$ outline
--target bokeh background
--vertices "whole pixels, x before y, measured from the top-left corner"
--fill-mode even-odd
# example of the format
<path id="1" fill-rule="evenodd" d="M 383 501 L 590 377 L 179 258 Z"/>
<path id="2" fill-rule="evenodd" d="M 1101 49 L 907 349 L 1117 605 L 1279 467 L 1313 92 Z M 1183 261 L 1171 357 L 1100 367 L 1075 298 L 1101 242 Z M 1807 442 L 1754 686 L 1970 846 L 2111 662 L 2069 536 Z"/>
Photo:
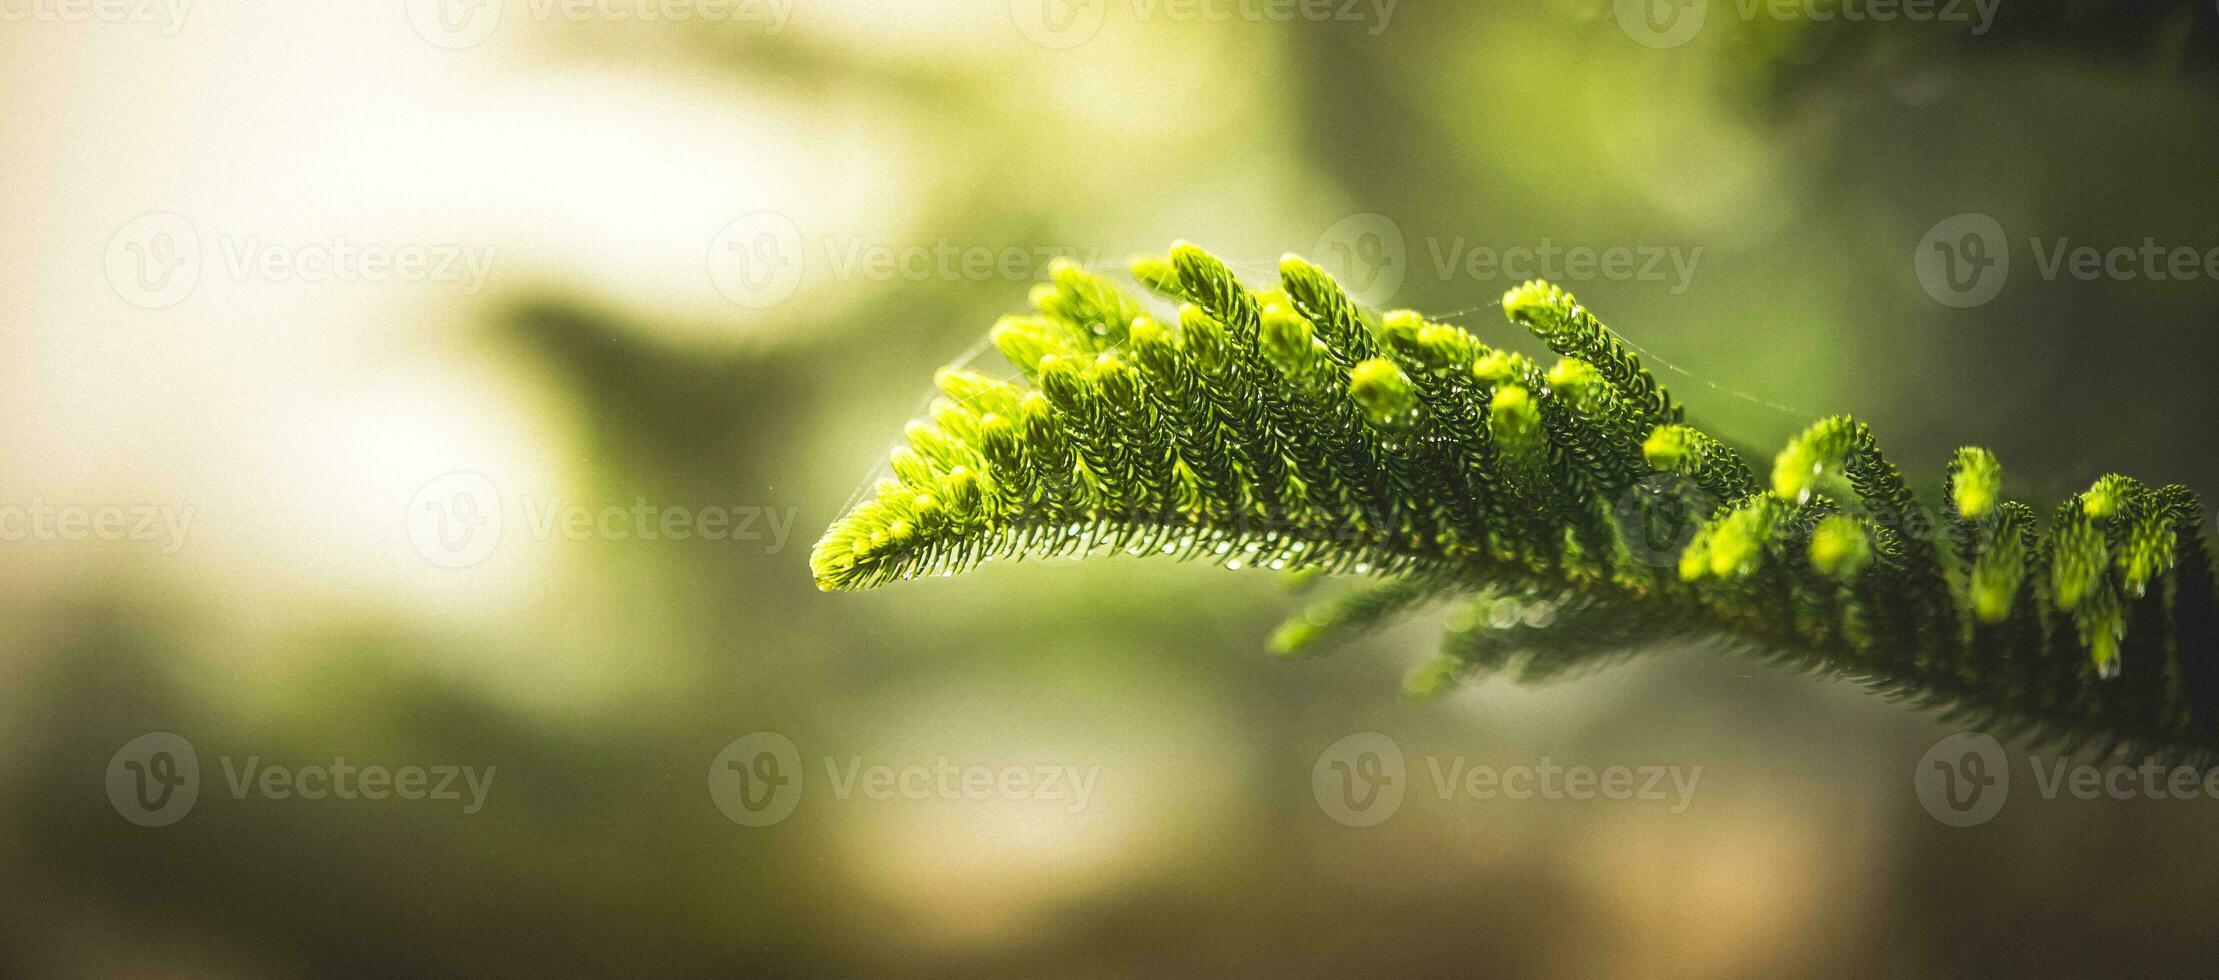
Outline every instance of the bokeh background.
<path id="1" fill-rule="evenodd" d="M 1311 253 L 1379 303 L 1419 308 L 1516 345 L 1494 305 L 1528 248 L 1618 249 L 1662 264 L 1552 270 L 1639 346 L 1704 420 L 1764 446 L 1835 410 L 1860 413 L 1913 475 L 1932 480 L 1957 444 L 1995 447 L 2018 493 L 2047 501 L 2111 469 L 2217 492 L 2219 268 L 2188 278 L 2044 271 L 2054 245 L 2219 249 L 2219 10 L 2209 3 L 1543 2 L 1056 0 L 758 0 L 700 7 L 657 0 L 77 4 L 30 0 L 0 17 L 0 538 L 0 968 L 17 975 L 277 976 L 466 974 L 977 975 L 2213 975 L 2219 800 L 2042 800 L 2019 756 L 2009 803 L 1978 827 L 1944 827 L 1912 792 L 1921 753 L 1958 728 L 1833 682 L 1702 650 L 1668 649 L 1574 683 L 1532 690 L 1492 681 L 1425 704 L 1398 693 L 1438 626 L 1424 617 L 1319 660 L 1274 662 L 1261 641 L 1298 602 L 1274 576 L 1121 558 L 1011 565 L 864 594 L 818 594 L 805 566 L 809 542 L 873 476 L 940 365 L 982 359 L 976 342 L 1055 254 L 1100 267 L 1189 238 L 1264 276 L 1282 251 Z M 1540 764 L 1701 767 L 1687 802 L 1441 798 L 1428 767 Z M 234 795 L 227 765 L 315 766 L 491 766 L 484 803 Z M 951 765 L 1076 767 L 1095 776 L 1086 800 L 840 792 L 841 771 Z M 1320 752 L 1362 731 L 1389 737 L 1407 758 L 1405 800 L 1384 823 L 1348 826 L 1312 790 Z M 767 827 L 731 820 L 712 794 L 712 762 L 753 732 L 791 741 L 799 797 Z M 109 793 L 128 742 L 170 732 L 196 750 L 199 796 L 173 823 L 146 827 Z M 567 533 L 546 517 L 635 507 L 747 521 L 750 534 L 647 540 L 626 517 Z M 2008 260 L 1967 294 L 1919 273 L 1991 228 Z"/>

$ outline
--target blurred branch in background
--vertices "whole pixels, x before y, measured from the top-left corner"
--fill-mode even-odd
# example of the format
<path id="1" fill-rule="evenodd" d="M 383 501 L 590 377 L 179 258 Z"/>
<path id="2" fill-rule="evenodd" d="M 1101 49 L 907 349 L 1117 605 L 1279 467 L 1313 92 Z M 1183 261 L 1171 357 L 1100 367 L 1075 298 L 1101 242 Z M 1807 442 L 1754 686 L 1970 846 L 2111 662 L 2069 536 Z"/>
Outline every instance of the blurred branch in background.
<path id="1" fill-rule="evenodd" d="M 34 975 L 542 972 L 981 974 L 1467 972 L 1705 976 L 1727 973 L 2210 971 L 2201 901 L 2218 858 L 2196 805 L 2016 797 L 1996 822 L 1961 832 L 1921 812 L 1908 772 L 1942 728 L 1839 687 L 1686 652 L 1539 692 L 1492 685 L 1420 708 L 1393 694 L 1429 625 L 1371 640 L 1376 655 L 1285 665 L 1257 648 L 1288 602 L 1270 577 L 1120 562 L 1006 570 L 870 597 L 819 596 L 808 581 L 805 544 L 883 464 L 886 431 L 927 397 L 915 379 L 959 356 L 1056 254 L 1103 266 L 1182 236 L 1256 269 L 1289 250 L 1379 265 L 1372 300 L 1474 324 L 1543 246 L 1659 255 L 1660 277 L 1596 273 L 1572 287 L 1622 318 L 1704 420 L 1771 443 L 1828 409 L 1869 418 L 1904 459 L 1942 459 L 1962 440 L 1992 445 L 2038 496 L 2082 485 L 2102 466 L 2212 488 L 2212 284 L 2041 276 L 2027 242 L 2217 247 L 2211 5 L 2006 3 L 1983 34 L 1964 21 L 1817 22 L 1718 0 L 1682 44 L 1653 47 L 1598 2 L 1356 4 L 1356 20 L 1178 15 L 1171 4 L 1081 3 L 1068 23 L 1027 2 L 792 3 L 778 20 L 669 24 L 517 3 L 436 11 L 417 3 L 304 6 L 260 0 L 189 8 L 181 26 L 30 17 L 0 25 L 0 214 L 12 300 L 0 314 L 0 505 L 193 508 L 180 548 L 130 540 L 14 539 L 0 571 L 0 797 L 0 963 Z M 1690 807 L 1441 796 L 1430 765 L 1532 765 L 1702 764 Z M 225 765 L 310 769 L 349 764 L 492 766 L 485 805 L 235 795 Z M 1337 823 L 1308 785 L 1322 749 L 1360 731 L 1389 735 L 1409 757 L 1408 803 L 1374 828 Z M 2013 251 L 2008 281 L 1982 306 L 1940 304 L 1913 273 L 1921 236 L 1961 212 L 1990 215 Z M 1088 801 L 872 794 L 845 773 L 934 767 L 1099 769 Z M 169 731 L 199 754 L 199 798 L 174 825 L 139 826 L 101 783 L 123 745 Z M 761 731 L 796 745 L 798 805 L 773 826 L 737 824 L 714 800 L 720 752 Z M 370 246 L 490 255 L 484 281 L 306 278 L 302 260 Z M 197 281 L 116 279 L 161 242 L 125 233 L 145 213 L 173 213 L 198 244 Z M 702 531 L 778 519 L 801 540 Z M 647 539 L 668 513 L 691 532 Z"/>

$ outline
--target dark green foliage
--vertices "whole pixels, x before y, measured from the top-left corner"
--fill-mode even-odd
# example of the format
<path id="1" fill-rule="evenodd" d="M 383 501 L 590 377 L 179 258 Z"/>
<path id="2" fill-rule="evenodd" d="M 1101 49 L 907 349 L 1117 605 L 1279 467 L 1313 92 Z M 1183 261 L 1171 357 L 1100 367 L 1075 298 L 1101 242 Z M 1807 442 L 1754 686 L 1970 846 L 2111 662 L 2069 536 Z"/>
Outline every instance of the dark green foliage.
<path id="1" fill-rule="evenodd" d="M 1844 416 L 1817 422 L 1775 457 L 1768 487 L 1730 443 L 1684 422 L 1684 411 L 1625 344 L 1560 288 L 1533 281 L 1508 292 L 1503 311 L 1564 358 L 1548 368 L 1412 311 L 1366 314 L 1318 268 L 1290 255 L 1275 289 L 1251 290 L 1206 251 L 1183 245 L 1134 265 L 1135 277 L 1177 310 L 1161 318 L 1102 278 L 1064 263 L 1032 295 L 1037 315 L 1004 318 L 991 337 L 1022 379 L 943 370 L 930 418 L 911 423 L 888 482 L 831 528 L 811 555 L 819 587 L 850 590 L 965 569 L 994 557 L 1122 551 L 1373 577 L 1374 583 L 1327 599 L 1275 635 L 1273 648 L 1293 654 L 1431 600 L 1465 597 L 1440 656 L 1410 680 L 1413 692 L 1430 693 L 1459 678 L 1502 674 L 1529 681 L 1555 678 L 1679 636 L 1708 637 L 1774 659 L 1857 677 L 1883 690 L 2029 736 L 2201 758 L 2218 745 L 2219 609 L 2196 495 L 2112 474 L 2062 504 L 2044 529 L 2029 505 L 2003 497 L 2001 464 L 1981 448 L 1956 453 L 1938 511 L 1920 502 L 1864 424 Z"/>

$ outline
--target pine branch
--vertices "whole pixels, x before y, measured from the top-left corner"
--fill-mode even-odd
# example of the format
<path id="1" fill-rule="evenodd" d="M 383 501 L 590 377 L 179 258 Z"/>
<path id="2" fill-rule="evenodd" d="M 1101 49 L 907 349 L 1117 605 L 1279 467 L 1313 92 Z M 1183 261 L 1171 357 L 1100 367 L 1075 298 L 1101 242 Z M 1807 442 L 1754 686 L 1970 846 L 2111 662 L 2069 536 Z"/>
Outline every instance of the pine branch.
<path id="1" fill-rule="evenodd" d="M 1296 653 L 1434 599 L 1468 596 L 1440 656 L 1409 682 L 1416 693 L 1482 674 L 1549 679 L 1679 636 L 1709 637 L 1770 659 L 1857 678 L 1883 691 L 2033 739 L 2206 760 L 2219 745 L 2219 610 L 2199 500 L 2190 490 L 2108 475 L 2061 505 L 2045 527 L 2028 504 L 2004 497 L 2002 466 L 1986 449 L 1964 448 L 1950 461 L 1938 518 L 1917 498 L 1864 424 L 1844 415 L 1815 423 L 1775 457 L 1768 487 L 1731 443 L 1684 421 L 1684 410 L 1622 341 L 1566 292 L 1538 281 L 1508 291 L 1503 310 L 1563 358 L 1548 368 L 1409 310 L 1369 315 L 1317 267 L 1289 255 L 1276 288 L 1252 290 L 1209 253 L 1185 244 L 1133 264 L 1134 276 L 1177 311 L 1165 320 L 1103 278 L 1062 262 L 1032 295 L 1036 314 L 1004 318 L 990 337 L 1022 377 L 1007 382 L 966 370 L 941 371 L 930 417 L 910 423 L 891 460 L 894 477 L 829 529 L 810 557 L 819 587 L 837 591 L 965 570 L 990 559 L 1116 551 L 1373 577 L 1376 585 L 1329 599 L 1279 631 L 1273 648 Z M 1660 556 L 1657 530 L 1692 525 L 1693 533 Z"/>

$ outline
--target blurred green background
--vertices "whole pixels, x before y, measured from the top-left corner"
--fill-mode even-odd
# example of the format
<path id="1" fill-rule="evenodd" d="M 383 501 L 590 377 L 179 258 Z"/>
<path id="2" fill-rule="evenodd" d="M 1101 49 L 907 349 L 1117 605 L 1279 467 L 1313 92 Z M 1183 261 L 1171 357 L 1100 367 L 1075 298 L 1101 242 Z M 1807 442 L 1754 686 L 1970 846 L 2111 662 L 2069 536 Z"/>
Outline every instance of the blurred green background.
<path id="1" fill-rule="evenodd" d="M 1485 684 L 1421 705 L 1397 693 L 1437 628 L 1424 617 L 1319 661 L 1273 662 L 1261 642 L 1296 602 L 1272 576 L 1122 558 L 1017 564 L 855 596 L 816 592 L 807 545 L 874 476 L 937 366 L 966 361 L 1052 254 L 1102 267 L 1190 238 L 1262 278 L 1283 251 L 1313 255 L 1374 301 L 1447 317 L 1515 346 L 1494 305 L 1529 249 L 1624 250 L 1637 264 L 1553 272 L 1638 346 L 1705 422 L 1764 446 L 1833 411 L 1858 412 L 1914 476 L 1931 480 L 1960 443 L 1996 448 L 2018 493 L 2048 501 L 2111 469 L 2219 493 L 2214 281 L 2043 270 L 2056 245 L 2219 249 L 2219 10 L 2207 3 L 1534 2 L 896 2 L 296 4 L 251 0 L 123 9 L 31 3 L 0 24 L 0 257 L 11 301 L 0 309 L 0 608 L 0 967 L 29 976 L 588 974 L 1712 976 L 2214 974 L 2219 800 L 2045 800 L 2023 781 L 1993 821 L 1944 827 L 1911 791 L 1921 753 L 1958 727 L 1858 691 L 1711 650 L 1670 650 L 1554 688 Z M 1701 768 L 1685 808 L 1649 801 L 1442 798 L 1429 766 L 1539 764 Z M 234 794 L 226 766 L 308 766 L 356 764 L 493 767 L 483 804 Z M 929 766 L 1070 766 L 1096 775 L 1086 800 L 841 791 L 850 768 Z M 1312 791 L 1321 751 L 1357 732 L 1386 734 L 1407 758 L 1406 799 L 1384 823 L 1347 826 Z M 758 731 L 791 740 L 793 810 L 767 827 L 730 820 L 710 791 L 727 745 Z M 173 823 L 145 827 L 111 791 L 128 742 L 166 731 L 194 747 L 199 795 Z M 1992 222 L 2010 259 L 1979 303 L 1919 275 L 1972 214 Z M 633 508 L 751 520 L 754 539 L 645 539 L 627 517 L 569 535 L 545 516 Z M 38 507 L 184 520 L 172 537 L 27 524 Z M 348 254 L 371 246 L 428 259 L 410 272 Z M 441 256 L 486 259 L 482 281 Z"/>

